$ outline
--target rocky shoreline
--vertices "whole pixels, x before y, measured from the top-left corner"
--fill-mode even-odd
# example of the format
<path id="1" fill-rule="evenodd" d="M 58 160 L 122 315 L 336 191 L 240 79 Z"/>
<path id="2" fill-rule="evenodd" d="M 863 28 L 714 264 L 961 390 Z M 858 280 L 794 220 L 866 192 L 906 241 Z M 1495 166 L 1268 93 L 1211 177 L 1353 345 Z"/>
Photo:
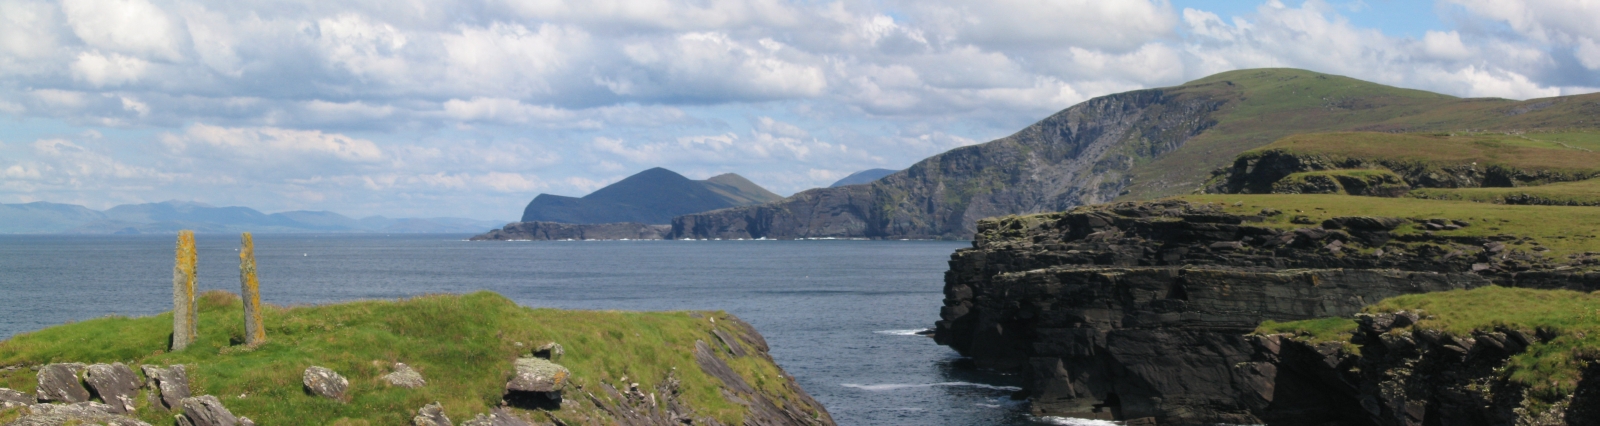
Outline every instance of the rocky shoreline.
<path id="1" fill-rule="evenodd" d="M 1365 306 L 1393 296 L 1496 285 L 1533 288 L 1600 289 L 1600 276 L 1581 272 L 1593 261 L 1586 255 L 1558 261 L 1509 243 L 1526 241 L 1506 234 L 1483 237 L 1442 236 L 1399 229 L 1458 229 L 1472 222 L 1446 219 L 1419 220 L 1378 217 L 1338 217 L 1289 229 L 1261 223 L 1282 213 L 1266 208 L 1258 215 L 1229 214 L 1216 205 L 1173 200 L 1085 207 L 1066 212 L 981 221 L 973 247 L 953 254 L 935 339 L 972 358 L 978 366 L 1023 374 L 1033 414 L 1121 420 L 1146 419 L 1162 424 L 1422 424 L 1387 420 L 1413 409 L 1391 387 L 1362 385 L 1350 368 L 1377 358 L 1362 359 L 1339 343 L 1312 345 L 1279 336 L 1251 336 L 1260 322 L 1353 316 Z"/>
<path id="2" fill-rule="evenodd" d="M 671 227 L 666 225 L 651 225 L 631 222 L 592 224 L 578 224 L 534 221 L 510 223 L 500 229 L 490 231 L 470 238 L 471 241 L 544 241 L 567 240 L 661 240 L 671 231 Z"/>

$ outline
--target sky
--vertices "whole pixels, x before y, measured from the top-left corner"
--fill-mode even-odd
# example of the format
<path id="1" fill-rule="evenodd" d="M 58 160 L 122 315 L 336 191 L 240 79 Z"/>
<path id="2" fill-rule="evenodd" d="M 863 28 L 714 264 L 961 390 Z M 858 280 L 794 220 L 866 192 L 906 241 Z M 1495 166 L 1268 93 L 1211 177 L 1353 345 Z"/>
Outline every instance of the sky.
<path id="1" fill-rule="evenodd" d="M 869 1 L 699 0 L 207 0 L 0 0 L 0 203 L 60 202 L 102 209 L 121 204 L 177 200 L 252 207 L 262 211 L 327 210 L 354 216 L 424 217 L 447 216 L 512 221 L 537 193 L 580 196 L 646 168 L 663 166 L 697 180 L 732 171 L 782 195 L 829 184 L 853 172 L 871 168 L 901 169 L 936 153 L 1005 136 L 1058 111 L 1093 97 L 1136 89 L 1170 86 L 1228 70 L 1288 66 L 1464 97 L 1534 98 L 1596 92 L 1600 81 L 1600 0 L 1285 1 L 1089 0 L 873 0 Z"/>

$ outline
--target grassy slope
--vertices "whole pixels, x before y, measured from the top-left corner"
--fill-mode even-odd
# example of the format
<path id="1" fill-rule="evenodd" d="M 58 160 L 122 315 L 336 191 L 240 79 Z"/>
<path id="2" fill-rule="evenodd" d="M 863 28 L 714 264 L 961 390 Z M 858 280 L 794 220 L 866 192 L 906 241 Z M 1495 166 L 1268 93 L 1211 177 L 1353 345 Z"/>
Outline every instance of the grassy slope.
<path id="1" fill-rule="evenodd" d="M 1267 218 L 1263 225 L 1290 229 L 1316 225 L 1293 224 L 1289 221 L 1295 216 L 1306 216 L 1317 223 L 1329 218 L 1341 216 L 1382 216 L 1425 219 L 1436 218 L 1467 220 L 1474 225 L 1453 231 L 1434 231 L 1438 236 L 1476 236 L 1511 235 L 1531 238 L 1551 250 L 1546 255 L 1556 257 L 1596 250 L 1600 245 L 1600 209 L 1587 207 L 1504 205 L 1456 201 L 1447 201 L 1400 198 L 1361 197 L 1341 195 L 1302 195 L 1270 194 L 1250 195 L 1227 194 L 1223 195 L 1193 195 L 1178 197 L 1193 202 L 1221 204 L 1230 213 L 1251 215 L 1265 208 L 1277 209 L 1285 213 Z M 1405 225 L 1395 233 L 1423 232 L 1412 225 Z"/>
<path id="2" fill-rule="evenodd" d="M 1185 143 L 1182 147 L 1155 160 L 1142 163 L 1133 169 L 1134 181 L 1122 199 L 1145 199 L 1189 193 L 1205 182 L 1211 171 L 1229 164 L 1237 154 L 1269 144 L 1290 134 L 1341 131 L 1441 131 L 1597 128 L 1596 116 L 1600 114 L 1600 94 L 1531 100 L 1520 102 L 1502 99 L 1463 99 L 1417 90 L 1397 88 L 1339 76 L 1292 69 L 1259 69 L 1225 72 L 1169 89 L 1176 93 L 1211 93 L 1232 98 L 1212 116 L 1218 124 Z"/>
<path id="3" fill-rule="evenodd" d="M 746 410 L 722 398 L 717 380 L 701 372 L 691 352 L 697 339 L 715 344 L 711 321 L 683 312 L 625 312 L 575 311 L 523 308 L 497 294 L 481 292 L 458 296 L 428 296 L 398 301 L 367 301 L 325 306 L 269 307 L 265 312 L 269 342 L 254 349 L 229 345 L 242 334 L 241 305 L 235 295 L 209 292 L 202 300 L 199 341 L 183 352 L 164 352 L 171 325 L 170 313 L 142 318 L 105 317 L 22 334 L 0 344 L 0 365 L 33 365 L 52 362 L 122 362 L 136 368 L 140 364 L 188 364 L 194 394 L 216 394 L 236 414 L 247 416 L 262 424 L 297 424 L 309 419 L 328 421 L 343 418 L 369 421 L 373 424 L 407 424 L 419 407 L 440 400 L 450 418 L 460 421 L 498 405 L 515 357 L 551 340 L 564 345 L 567 354 L 559 362 L 573 371 L 567 399 L 578 404 L 553 413 L 559 418 L 580 423 L 607 419 L 572 384 L 607 399 L 598 386 L 601 382 L 617 384 L 625 378 L 651 390 L 671 371 L 682 382 L 683 398 L 702 415 L 737 424 Z M 350 401 L 343 403 L 305 394 L 300 383 L 302 370 L 311 365 L 330 367 L 350 379 Z M 770 395 L 786 395 L 785 378 L 775 365 L 748 356 L 726 361 L 750 383 Z M 379 380 L 393 362 L 404 362 L 426 377 L 428 385 L 417 390 L 391 387 Z M 0 386 L 31 392 L 36 386 L 33 370 L 23 369 L 0 374 Z M 170 415 L 141 398 L 140 417 L 153 423 L 171 422 Z M 715 311 L 702 316 L 726 319 L 727 314 Z"/>
<path id="4" fill-rule="evenodd" d="M 1412 190 L 1409 195 L 1413 198 L 1469 201 L 1485 203 L 1506 203 L 1508 199 L 1514 199 L 1514 204 L 1529 204 L 1579 206 L 1600 206 L 1600 178 L 1582 181 L 1556 183 L 1536 186 L 1505 188 L 1463 188 L 1453 189 L 1427 188 Z"/>
<path id="5" fill-rule="evenodd" d="M 1559 336 L 1547 342 L 1534 344 L 1524 352 L 1512 357 L 1503 373 L 1513 381 L 1529 386 L 1534 397 L 1546 403 L 1557 401 L 1574 391 L 1586 361 L 1600 358 L 1600 295 L 1562 290 L 1536 290 L 1491 286 L 1476 289 L 1409 295 L 1386 299 L 1363 310 L 1368 313 L 1386 313 L 1404 310 L 1423 312 L 1425 318 L 1412 328 L 1438 330 L 1460 337 L 1471 336 L 1474 331 L 1493 331 L 1497 326 L 1521 330 L 1531 336 L 1535 330 L 1544 329 Z M 1325 318 L 1285 323 L 1267 323 L 1258 328 L 1257 333 L 1301 332 L 1315 340 L 1330 341 L 1347 341 L 1356 327 L 1354 321 L 1341 318 Z"/>
<path id="6" fill-rule="evenodd" d="M 1586 147 L 1600 147 L 1600 132 L 1572 132 L 1556 134 L 1556 139 L 1540 134 L 1424 134 L 1412 133 L 1400 134 L 1369 132 L 1340 132 L 1291 135 L 1240 155 L 1243 159 L 1274 150 L 1298 154 L 1321 155 L 1338 157 L 1446 164 L 1466 164 L 1476 162 L 1482 167 L 1500 165 L 1520 169 L 1533 169 L 1557 171 L 1592 171 L 1600 168 L 1600 154 Z"/>

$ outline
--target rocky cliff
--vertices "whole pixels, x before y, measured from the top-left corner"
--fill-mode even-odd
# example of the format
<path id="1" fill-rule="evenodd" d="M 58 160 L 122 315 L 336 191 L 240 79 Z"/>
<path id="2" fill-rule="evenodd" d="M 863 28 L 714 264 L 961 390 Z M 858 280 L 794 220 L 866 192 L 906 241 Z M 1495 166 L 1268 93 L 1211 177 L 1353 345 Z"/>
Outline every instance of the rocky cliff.
<path id="1" fill-rule="evenodd" d="M 548 194 L 539 194 L 526 206 L 521 221 L 526 222 L 552 222 L 586 224 L 633 222 L 651 224 L 668 224 L 675 216 L 730 207 L 766 203 L 782 198 L 736 174 L 723 174 L 704 180 L 691 180 L 670 170 L 658 167 L 649 169 L 623 179 L 582 197 L 570 197 Z"/>
<path id="2" fill-rule="evenodd" d="M 1215 123 L 1209 115 L 1225 102 L 1210 91 L 1154 89 L 1104 96 L 1073 106 L 1007 137 L 979 145 L 960 148 L 925 159 L 908 168 L 868 184 L 808 190 L 778 202 L 675 217 L 671 238 L 804 238 L 829 237 L 882 238 L 962 238 L 973 234 L 977 220 L 999 215 L 1056 211 L 1077 205 L 1104 202 L 1118 196 L 1130 178 L 1124 174 L 1134 164 L 1133 147 L 1146 158 L 1169 151 Z"/>
<path id="3" fill-rule="evenodd" d="M 471 241 L 534 241 L 557 240 L 663 240 L 663 235 L 670 231 L 670 227 L 663 225 L 650 225 L 638 223 L 575 224 L 550 222 L 517 222 L 508 224 L 501 229 L 493 230 L 470 238 Z"/>
<path id="4" fill-rule="evenodd" d="M 1540 254 L 1543 249 L 1511 235 L 1456 236 L 1444 230 L 1483 225 L 1464 220 L 1339 216 L 1317 221 L 1267 208 L 1256 214 L 1229 213 L 1222 205 L 1173 200 L 1083 207 L 1067 212 L 980 221 L 973 247 L 953 254 L 935 338 L 985 367 L 1024 374 L 1034 414 L 1109 419 L 1151 419 L 1161 424 L 1374 424 L 1362 406 L 1362 393 L 1318 378 L 1336 373 L 1292 370 L 1281 360 L 1342 366 L 1338 346 L 1288 349 L 1250 335 L 1261 322 L 1351 316 L 1370 304 L 1392 296 L 1494 285 L 1588 289 L 1600 281 L 1579 272 L 1587 254 L 1560 260 Z"/>

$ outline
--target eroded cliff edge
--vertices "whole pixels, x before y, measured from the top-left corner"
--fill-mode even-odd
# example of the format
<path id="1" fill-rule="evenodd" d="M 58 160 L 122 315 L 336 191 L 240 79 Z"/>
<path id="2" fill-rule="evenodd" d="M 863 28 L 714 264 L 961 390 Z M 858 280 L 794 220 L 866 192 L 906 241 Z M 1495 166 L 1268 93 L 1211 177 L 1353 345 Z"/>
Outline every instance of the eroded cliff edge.
<path id="1" fill-rule="evenodd" d="M 1226 206 L 1172 200 L 1083 207 L 1067 212 L 979 221 L 974 247 L 954 253 L 946 277 L 945 300 L 936 329 L 937 342 L 956 349 L 982 367 L 1019 372 L 1027 377 L 1025 393 L 1035 414 L 1115 419 L 1152 418 L 1160 424 L 1408 424 L 1381 422 L 1372 412 L 1396 412 L 1394 406 L 1363 407 L 1362 389 L 1339 383 L 1339 365 L 1355 361 L 1339 345 L 1285 349 L 1280 340 L 1250 335 L 1261 322 L 1351 316 L 1381 299 L 1401 295 L 1493 285 L 1588 290 L 1600 288 L 1600 277 L 1582 272 L 1594 262 L 1586 253 L 1564 258 L 1544 255 L 1542 247 L 1524 237 L 1480 232 L 1473 236 L 1451 231 L 1474 226 L 1489 228 L 1466 219 L 1341 216 L 1317 220 L 1264 207 L 1258 214 L 1229 213 Z M 1316 362 L 1327 364 L 1326 369 L 1298 368 Z"/>

